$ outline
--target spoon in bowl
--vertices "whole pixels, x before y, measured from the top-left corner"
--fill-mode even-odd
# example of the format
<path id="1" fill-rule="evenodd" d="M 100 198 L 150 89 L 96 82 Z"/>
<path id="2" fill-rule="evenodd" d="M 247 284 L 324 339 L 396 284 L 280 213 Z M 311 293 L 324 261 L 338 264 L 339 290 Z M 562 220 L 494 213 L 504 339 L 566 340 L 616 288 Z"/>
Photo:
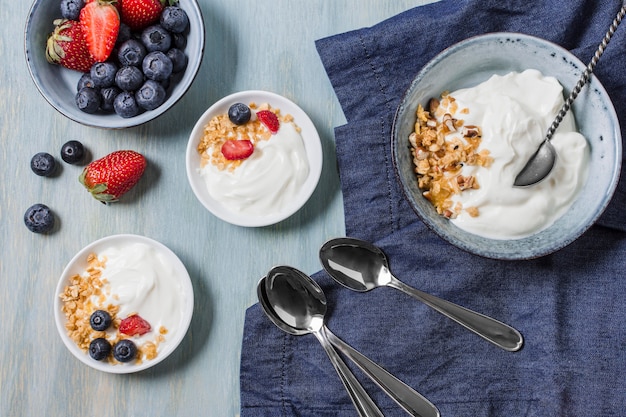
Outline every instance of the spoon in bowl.
<path id="1" fill-rule="evenodd" d="M 413 288 L 394 277 L 390 271 L 387 259 L 382 250 L 368 242 L 352 238 L 336 238 L 328 241 L 321 247 L 319 255 L 322 264 L 327 273 L 336 281 L 347 288 L 361 292 L 365 292 L 381 286 L 387 286 L 395 288 L 417 299 L 490 342 L 507 351 L 517 351 L 522 347 L 523 339 L 520 333 L 512 327 L 494 319 Z"/>
<path id="2" fill-rule="evenodd" d="M 576 98 L 582 89 L 587 83 L 596 65 L 620 23 L 626 12 L 626 5 L 623 5 L 608 30 L 590 62 L 584 71 L 576 85 L 564 103 L 552 124 L 550 126 L 542 143 L 517 176 L 514 181 L 514 186 L 520 187 L 533 185 L 541 181 L 550 173 L 554 166 L 557 154 L 555 148 L 550 142 L 553 135 Z"/>
<path id="3" fill-rule="evenodd" d="M 270 320 L 283 331 L 297 336 L 311 333 L 313 331 L 300 325 L 296 326 L 286 323 L 311 322 L 313 318 L 302 319 L 293 316 L 304 314 L 300 311 L 289 308 L 291 314 L 281 307 L 286 303 L 291 305 L 291 300 L 294 296 L 293 292 L 297 291 L 295 298 L 312 311 L 325 311 L 326 307 L 325 295 L 319 286 L 309 276 L 294 268 L 283 266 L 272 269 L 268 275 L 278 287 L 294 284 L 291 288 L 276 294 L 271 290 L 268 297 L 267 287 L 272 284 L 266 283 L 267 278 L 262 278 L 257 285 L 257 294 L 261 307 Z M 322 313 L 320 332 L 324 333 L 332 345 L 342 352 L 406 411 L 411 415 L 417 417 L 440 417 L 438 409 L 429 401 L 410 387 L 336 336 L 324 325 Z M 278 303 L 276 307 L 270 302 L 271 297 Z M 318 319 L 315 326 L 320 326 Z M 284 281 L 281 285 L 280 281 Z"/>

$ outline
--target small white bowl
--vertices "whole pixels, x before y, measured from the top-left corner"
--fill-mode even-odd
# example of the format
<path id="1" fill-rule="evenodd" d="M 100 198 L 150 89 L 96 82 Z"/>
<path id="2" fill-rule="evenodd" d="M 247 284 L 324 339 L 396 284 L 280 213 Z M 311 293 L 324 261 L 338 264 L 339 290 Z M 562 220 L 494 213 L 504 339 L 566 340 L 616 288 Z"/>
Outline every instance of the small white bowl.
<path id="1" fill-rule="evenodd" d="M 165 359 L 174 351 L 184 338 L 190 325 L 193 313 L 194 295 L 190 277 L 185 267 L 178 257 L 168 248 L 160 243 L 144 236 L 125 234 L 107 236 L 91 243 L 78 252 L 67 265 L 62 274 L 56 287 L 54 303 L 54 315 L 57 328 L 60 336 L 65 345 L 74 356 L 86 365 L 103 372 L 121 374 L 137 372 L 152 367 Z M 69 283 L 72 276 L 84 273 L 87 266 L 87 256 L 91 253 L 97 254 L 112 246 L 118 246 L 130 245 L 136 243 L 142 243 L 150 246 L 169 264 L 174 268 L 175 275 L 180 281 L 182 304 L 183 309 L 179 326 L 171 339 L 166 335 L 166 341 L 162 344 L 163 348 L 153 360 L 144 359 L 141 363 L 126 363 L 112 364 L 106 361 L 97 361 L 91 358 L 88 352 L 81 350 L 67 334 L 65 326 L 67 319 L 61 309 L 62 303 L 60 296 Z"/>
<path id="2" fill-rule="evenodd" d="M 75 102 L 76 86 L 82 73 L 48 63 L 45 55 L 47 38 L 54 30 L 53 20 L 61 18 L 58 0 L 35 0 L 30 9 L 25 28 L 25 55 L 29 71 L 37 88 L 46 101 L 62 114 L 72 120 L 88 126 L 111 129 L 121 129 L 140 125 L 150 121 L 164 113 L 180 100 L 190 87 L 198 72 L 203 57 L 205 37 L 204 22 L 197 0 L 180 0 L 179 5 L 189 16 L 189 31 L 187 35 L 187 44 L 184 52 L 188 59 L 187 67 L 182 75 L 172 82 L 166 101 L 156 109 L 144 112 L 132 118 L 123 118 L 114 113 L 102 113 L 88 114 L 78 109 Z"/>
<path id="3" fill-rule="evenodd" d="M 260 227 L 277 223 L 289 217 L 300 209 L 308 200 L 316 188 L 321 174 L 323 159 L 322 147 L 318 133 L 313 123 L 305 112 L 298 106 L 286 98 L 274 93 L 263 91 L 251 90 L 236 93 L 223 98 L 211 106 L 198 120 L 191 133 L 186 152 L 186 162 L 187 176 L 192 189 L 199 201 L 214 215 L 222 220 L 235 225 L 247 227 Z M 253 102 L 257 104 L 268 103 L 274 108 L 279 108 L 282 114 L 290 114 L 294 117 L 294 121 L 301 129 L 301 134 L 305 147 L 309 165 L 309 173 L 307 178 L 295 198 L 278 212 L 262 216 L 253 216 L 232 211 L 210 196 L 205 182 L 200 174 L 201 160 L 197 147 L 202 138 L 205 125 L 214 117 L 220 114 L 226 114 L 230 106 L 238 101 L 247 104 Z"/>

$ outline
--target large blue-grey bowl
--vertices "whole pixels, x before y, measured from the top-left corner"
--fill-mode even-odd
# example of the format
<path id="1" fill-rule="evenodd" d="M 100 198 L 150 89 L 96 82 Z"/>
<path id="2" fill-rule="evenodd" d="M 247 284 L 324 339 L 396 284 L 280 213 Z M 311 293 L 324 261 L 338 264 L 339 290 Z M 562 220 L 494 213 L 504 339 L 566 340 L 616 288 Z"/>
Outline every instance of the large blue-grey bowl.
<path id="1" fill-rule="evenodd" d="M 205 37 L 204 23 L 201 10 L 196 0 L 180 0 L 179 5 L 188 14 L 190 26 L 187 35 L 187 44 L 184 51 L 188 59 L 188 63 L 183 75 L 178 77 L 171 83 L 166 101 L 156 109 L 144 112 L 132 118 L 123 118 L 114 113 L 102 113 L 88 114 L 78 109 L 75 103 L 76 86 L 81 74 L 47 62 L 45 52 L 47 39 L 54 29 L 53 20 L 61 18 L 59 0 L 35 0 L 32 5 L 26 22 L 24 38 L 25 55 L 30 74 L 37 88 L 45 100 L 60 113 L 72 120 L 85 125 L 99 128 L 118 129 L 141 125 L 154 119 L 164 113 L 177 103 L 189 89 L 198 72 L 203 56 Z"/>
<path id="2" fill-rule="evenodd" d="M 561 249 L 575 240 L 591 227 L 606 208 L 611 199 L 619 179 L 622 155 L 622 141 L 618 119 L 613 105 L 606 91 L 598 79 L 592 76 L 590 83 L 585 87 L 574 103 L 572 110 L 579 130 L 586 138 L 590 147 L 590 162 L 587 180 L 570 209 L 550 227 L 526 238 L 506 240 L 499 240 L 482 237 L 462 230 L 436 213 L 431 203 L 424 198 L 417 185 L 408 137 L 413 130 L 417 105 L 421 103 L 425 107 L 430 97 L 437 97 L 443 92 L 474 86 L 486 80 L 492 75 L 534 69 L 541 71 L 544 75 L 558 78 L 568 96 L 587 66 L 564 48 L 539 38 L 517 33 L 492 33 L 467 39 L 441 52 L 419 72 L 408 88 L 397 110 L 392 131 L 392 156 L 398 180 L 409 203 L 421 220 L 438 235 L 450 243 L 473 254 L 495 259 L 514 260 L 531 259 L 547 255 Z"/>

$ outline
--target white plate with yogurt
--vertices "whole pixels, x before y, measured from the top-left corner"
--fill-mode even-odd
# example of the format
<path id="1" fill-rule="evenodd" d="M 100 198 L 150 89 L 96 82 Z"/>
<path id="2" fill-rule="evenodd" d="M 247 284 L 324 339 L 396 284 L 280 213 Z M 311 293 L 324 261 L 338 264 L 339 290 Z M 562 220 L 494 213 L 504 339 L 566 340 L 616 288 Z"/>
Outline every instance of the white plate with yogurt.
<path id="1" fill-rule="evenodd" d="M 293 215 L 306 203 L 316 188 L 321 174 L 323 159 L 321 143 L 317 130 L 307 114 L 291 100 L 274 93 L 257 90 L 250 90 L 236 93 L 223 98 L 211 106 L 198 120 L 191 133 L 186 152 L 186 166 L 189 183 L 198 200 L 214 215 L 222 220 L 235 225 L 247 227 L 260 227 L 275 224 Z M 251 105 L 252 117 L 251 121 L 255 121 L 256 113 L 267 104 L 281 116 L 279 130 L 268 139 L 259 141 L 254 148 L 254 152 L 231 170 L 207 161 L 208 152 L 202 153 L 198 151 L 198 146 L 205 137 L 207 124 L 216 117 L 227 115 L 230 106 L 236 103 Z M 293 121 L 285 120 L 281 117 L 287 117 Z"/>
<path id="2" fill-rule="evenodd" d="M 143 236 L 126 234 L 107 236 L 90 244 L 76 254 L 67 265 L 61 276 L 56 289 L 54 304 L 54 317 L 61 339 L 72 354 L 82 362 L 95 369 L 111 373 L 130 373 L 140 371 L 153 366 L 167 358 L 180 344 L 187 332 L 193 315 L 194 295 L 190 277 L 184 265 L 172 251 L 161 243 Z M 125 363 L 116 361 L 112 354 L 101 360 L 95 360 L 90 356 L 88 344 L 91 340 L 104 336 L 113 346 L 122 339 L 129 339 L 140 349 L 137 358 Z M 120 334 L 118 327 L 119 321 L 135 313 L 148 322 L 151 328 L 146 334 L 129 336 Z M 113 323 L 105 332 L 98 332 L 90 328 L 89 318 L 94 310 L 114 310 Z M 84 296 L 78 295 L 81 290 L 87 291 Z M 70 322 L 77 325 L 67 327 Z"/>

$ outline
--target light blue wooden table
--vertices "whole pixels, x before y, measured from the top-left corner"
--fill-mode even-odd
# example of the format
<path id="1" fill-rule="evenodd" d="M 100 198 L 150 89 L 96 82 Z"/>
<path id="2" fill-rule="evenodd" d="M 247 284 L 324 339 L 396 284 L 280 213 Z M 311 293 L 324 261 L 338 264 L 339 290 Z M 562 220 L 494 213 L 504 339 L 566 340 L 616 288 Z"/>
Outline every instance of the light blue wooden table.
<path id="1" fill-rule="evenodd" d="M 316 251 L 326 239 L 344 234 L 343 209 L 335 158 L 333 128 L 344 123 L 343 115 L 315 50 L 314 40 L 369 25 L 430 0 L 306 0 L 245 1 L 199 0 L 206 24 L 206 49 L 200 72 L 187 95 L 167 113 L 149 124 L 116 132 L 82 126 L 57 113 L 39 94 L 28 73 L 23 50 L 23 29 L 31 1 L 4 2 L 0 11 L 2 24 L 0 40 L 0 222 L 0 333 L 0 416 L 206 416 L 227 417 L 239 414 L 239 361 L 245 309 L 256 302 L 255 284 L 274 264 L 290 264 L 310 274 L 320 269 Z M 121 233 L 144 235 L 164 243 L 178 255 L 190 272 L 195 292 L 194 315 L 189 332 L 174 355 L 152 369 L 133 375 L 108 375 L 85 366 L 68 352 L 57 334 L 52 313 L 55 285 L 67 262 L 85 245 L 102 237 Z M 284 222 L 265 228 L 243 228 L 227 224 L 212 216 L 197 201 L 186 181 L 184 154 L 187 140 L 196 119 L 215 101 L 232 92 L 257 88 L 281 94 L 299 104 L 311 117 L 321 136 L 325 160 L 319 186 L 304 208 Z M 131 198 L 107 207 L 93 200 L 76 180 L 82 168 L 62 163 L 58 156 L 61 145 L 69 139 L 81 140 L 96 158 L 118 149 L 134 149 L 146 155 L 150 167 Z M 26 208 L 39 201 L 52 207 L 61 226 L 51 236 L 30 233 L 21 221 Z M 39 178 L 29 170 L 30 157 L 41 150 L 54 154 L 62 165 L 62 172 L 54 178 Z"/>

